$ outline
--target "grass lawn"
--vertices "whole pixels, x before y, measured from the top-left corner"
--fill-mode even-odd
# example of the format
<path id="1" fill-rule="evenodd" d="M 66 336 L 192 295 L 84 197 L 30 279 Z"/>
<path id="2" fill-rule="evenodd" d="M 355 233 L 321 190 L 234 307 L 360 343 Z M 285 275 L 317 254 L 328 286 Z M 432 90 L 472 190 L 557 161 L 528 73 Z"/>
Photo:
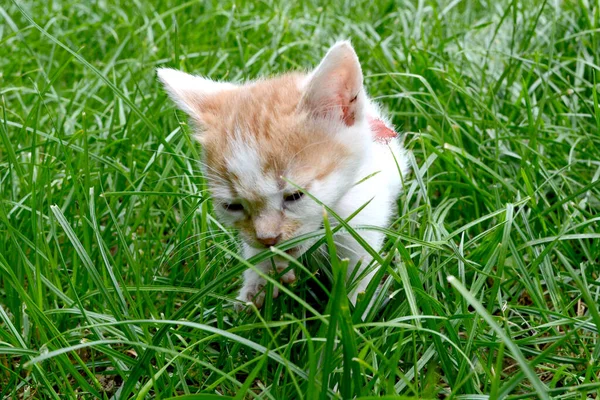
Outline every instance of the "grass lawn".
<path id="1" fill-rule="evenodd" d="M 187 398 L 340 399 L 384 397 L 388 399 L 600 399 L 600 108 L 600 6 L 593 0 L 536 1 L 386 0 L 325 2 L 223 1 L 15 1 L 0 3 L 0 399 L 149 398 L 195 395 Z M 363 64 L 368 91 L 384 105 L 412 153 L 412 173 L 398 202 L 400 213 L 378 258 L 386 273 L 377 279 L 385 289 L 364 321 L 359 318 L 375 290 L 367 291 L 356 309 L 347 304 L 344 286 L 336 279 L 344 262 L 306 259 L 297 283 L 258 312 L 235 314 L 232 301 L 240 284 L 240 274 L 249 264 L 273 256 L 267 252 L 247 261 L 238 256 L 235 236 L 216 221 L 197 161 L 200 150 L 190 138 L 185 116 L 174 108 L 156 79 L 154 68 L 169 66 L 219 79 L 240 80 L 314 66 L 334 40 L 350 37 Z M 325 242 L 332 232 L 319 232 Z"/>

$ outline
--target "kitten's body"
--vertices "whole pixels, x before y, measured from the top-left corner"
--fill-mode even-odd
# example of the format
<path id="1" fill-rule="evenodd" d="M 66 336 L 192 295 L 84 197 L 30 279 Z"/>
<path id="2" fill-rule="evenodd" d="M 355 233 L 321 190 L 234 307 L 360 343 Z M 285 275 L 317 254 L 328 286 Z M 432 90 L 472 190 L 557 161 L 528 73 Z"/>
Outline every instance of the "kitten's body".
<path id="1" fill-rule="evenodd" d="M 390 137 L 388 128 L 374 103 L 367 97 L 362 85 L 362 71 L 352 47 L 346 41 L 335 45 L 316 69 L 308 75 L 290 74 L 237 86 L 213 81 L 166 69 L 159 70 L 159 76 L 172 97 L 191 117 L 199 129 L 198 138 L 203 145 L 204 166 L 219 216 L 226 223 L 239 229 L 243 240 L 244 256 L 250 257 L 279 242 L 319 229 L 322 222 L 322 207 L 288 182 L 293 182 L 330 207 L 342 218 L 347 218 L 366 203 L 371 202 L 350 221 L 353 226 L 367 225 L 386 227 L 395 209 L 395 203 L 401 189 L 401 175 L 408 171 L 406 158 L 398 139 Z M 349 275 L 358 261 L 364 270 L 371 260 L 366 251 L 345 232 L 335 236 L 339 254 L 350 259 Z M 244 302 L 252 301 L 259 306 L 263 304 L 265 280 L 250 268 L 244 275 L 244 283 L 238 298 Z M 361 236 L 378 251 L 384 239 L 382 234 L 373 230 L 361 230 Z M 374 271 L 361 279 L 351 292 L 350 299 L 355 303 L 357 294 L 366 288 Z M 297 257 L 313 244 L 309 240 L 288 253 Z M 295 281 L 293 269 L 281 278 L 286 283 Z M 287 268 L 287 263 L 275 258 L 278 271 Z M 270 261 L 256 267 L 267 273 L 271 268 Z"/>

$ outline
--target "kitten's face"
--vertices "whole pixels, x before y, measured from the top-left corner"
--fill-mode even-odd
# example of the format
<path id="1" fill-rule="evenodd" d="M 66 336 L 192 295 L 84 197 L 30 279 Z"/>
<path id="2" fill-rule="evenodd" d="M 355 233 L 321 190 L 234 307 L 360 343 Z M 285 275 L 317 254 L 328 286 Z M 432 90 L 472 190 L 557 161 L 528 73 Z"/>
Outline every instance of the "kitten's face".
<path id="1" fill-rule="evenodd" d="M 238 229 L 246 243 L 257 248 L 266 247 L 319 228 L 322 222 L 322 207 L 303 192 L 306 191 L 327 205 L 334 206 L 356 181 L 356 171 L 362 160 L 363 148 L 369 143 L 363 109 L 366 99 L 362 86 L 362 76 L 356 55 L 351 47 L 345 42 L 333 47 L 318 68 L 309 75 L 291 74 L 238 86 L 210 81 L 171 70 L 159 70 L 159 76 L 178 105 L 188 113 L 198 127 L 197 137 L 202 144 L 204 169 L 214 201 L 216 211 L 224 222 Z"/>

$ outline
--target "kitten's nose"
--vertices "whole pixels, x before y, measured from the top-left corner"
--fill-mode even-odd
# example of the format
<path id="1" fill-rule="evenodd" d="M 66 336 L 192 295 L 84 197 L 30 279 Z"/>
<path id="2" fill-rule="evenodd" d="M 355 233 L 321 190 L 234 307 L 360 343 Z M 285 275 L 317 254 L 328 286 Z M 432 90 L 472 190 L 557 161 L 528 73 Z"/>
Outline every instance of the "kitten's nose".
<path id="1" fill-rule="evenodd" d="M 281 235 L 279 235 L 275 237 L 273 236 L 261 237 L 257 237 L 257 240 L 262 244 L 267 247 L 273 246 L 277 244 L 280 240 L 281 239 Z"/>

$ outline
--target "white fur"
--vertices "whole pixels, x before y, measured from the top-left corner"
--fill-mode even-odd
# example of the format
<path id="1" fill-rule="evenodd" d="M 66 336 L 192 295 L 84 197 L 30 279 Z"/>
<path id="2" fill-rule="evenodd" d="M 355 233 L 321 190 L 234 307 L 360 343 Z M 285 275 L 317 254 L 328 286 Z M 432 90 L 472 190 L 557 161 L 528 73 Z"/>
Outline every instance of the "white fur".
<path id="1" fill-rule="evenodd" d="M 269 179 L 265 179 L 262 169 L 262 160 L 260 156 L 260 150 L 257 145 L 252 139 L 251 134 L 244 137 L 242 133 L 237 131 L 230 145 L 231 152 L 231 156 L 226 159 L 229 172 L 240 178 L 239 184 L 236 188 L 242 198 L 246 198 L 252 193 L 258 193 L 264 197 L 277 190 L 277 186 Z"/>

